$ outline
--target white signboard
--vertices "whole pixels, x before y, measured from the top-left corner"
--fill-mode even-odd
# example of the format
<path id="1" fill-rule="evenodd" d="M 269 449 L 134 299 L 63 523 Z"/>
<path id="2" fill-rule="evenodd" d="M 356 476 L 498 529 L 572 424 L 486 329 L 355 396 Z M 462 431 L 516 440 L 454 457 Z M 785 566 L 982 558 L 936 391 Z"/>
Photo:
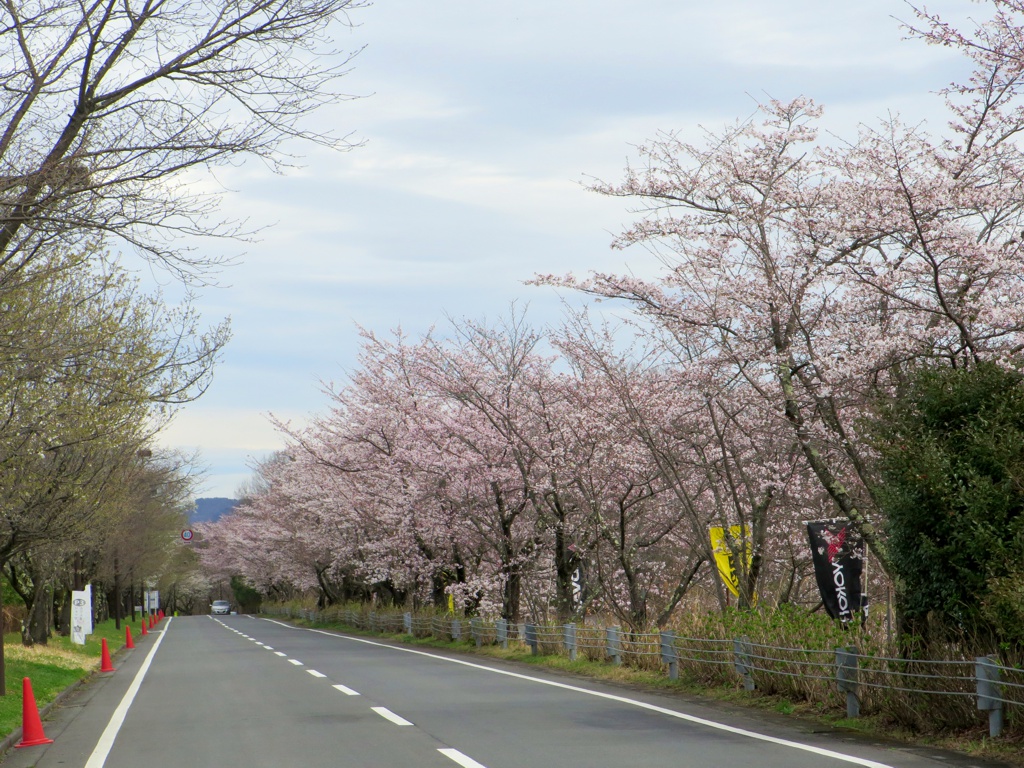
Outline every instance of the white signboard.
<path id="1" fill-rule="evenodd" d="M 156 612 L 159 608 L 159 591 L 154 590 L 144 592 L 146 606 L 145 607 L 147 614 Z"/>
<path id="2" fill-rule="evenodd" d="M 71 629 L 71 639 L 73 643 L 84 645 L 86 641 L 86 635 L 91 634 L 93 630 L 92 623 L 92 612 L 91 589 L 87 588 L 86 590 L 72 592 Z"/>
<path id="3" fill-rule="evenodd" d="M 86 598 L 88 606 L 84 623 L 86 636 L 94 633 L 93 622 L 93 598 L 91 584 L 86 584 L 85 589 Z"/>

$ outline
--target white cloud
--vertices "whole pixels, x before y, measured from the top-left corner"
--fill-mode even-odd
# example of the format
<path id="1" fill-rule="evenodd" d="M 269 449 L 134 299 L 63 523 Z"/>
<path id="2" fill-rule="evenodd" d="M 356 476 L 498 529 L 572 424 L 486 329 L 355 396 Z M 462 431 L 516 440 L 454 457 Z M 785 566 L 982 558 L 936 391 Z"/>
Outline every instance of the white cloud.
<path id="1" fill-rule="evenodd" d="M 515 297 L 530 301 L 545 320 L 558 312 L 553 292 L 521 286 L 533 273 L 618 269 L 643 255 L 610 251 L 609 237 L 632 219 L 627 202 L 600 197 L 579 187 L 588 174 L 614 182 L 639 143 L 668 128 L 696 137 L 700 123 L 711 128 L 753 112 L 755 98 L 808 95 L 826 104 L 826 123 L 843 135 L 895 108 L 912 120 L 935 114 L 937 100 L 926 93 L 944 86 L 959 66 L 948 51 L 899 40 L 903 33 L 891 16 L 912 16 L 900 0 L 864 0 L 855 4 L 812 0 L 638 0 L 627 5 L 609 0 L 522 0 L 512 5 L 463 0 L 392 0 L 353 13 L 359 26 L 344 36 L 342 47 L 368 46 L 343 85 L 350 92 L 374 95 L 327 108 L 310 120 L 367 139 L 365 146 L 341 154 L 310 147 L 291 147 L 307 154 L 301 166 L 276 176 L 259 162 L 218 170 L 216 178 L 197 179 L 195 189 L 223 191 L 225 217 L 270 226 L 254 244 L 200 243 L 201 253 L 247 252 L 222 278 L 231 287 L 206 291 L 199 302 L 209 320 L 232 314 L 236 334 L 208 395 L 182 412 L 161 439 L 163 444 L 201 449 L 219 490 L 247 476 L 246 463 L 284 444 L 263 415 L 269 411 L 301 419 L 326 405 L 316 383 L 354 364 L 357 322 L 379 330 L 402 324 L 415 333 L 450 315 L 497 314 Z M 928 6 L 962 16 L 980 6 L 944 0 Z"/>
<path id="2" fill-rule="evenodd" d="M 159 436 L 160 444 L 167 448 L 200 449 L 204 454 L 227 450 L 262 452 L 276 450 L 284 446 L 284 437 L 274 429 L 268 419 L 266 413 L 249 409 L 218 407 L 212 408 L 197 404 L 177 414 L 173 421 Z M 301 422 L 301 415 L 293 413 L 290 418 Z"/>

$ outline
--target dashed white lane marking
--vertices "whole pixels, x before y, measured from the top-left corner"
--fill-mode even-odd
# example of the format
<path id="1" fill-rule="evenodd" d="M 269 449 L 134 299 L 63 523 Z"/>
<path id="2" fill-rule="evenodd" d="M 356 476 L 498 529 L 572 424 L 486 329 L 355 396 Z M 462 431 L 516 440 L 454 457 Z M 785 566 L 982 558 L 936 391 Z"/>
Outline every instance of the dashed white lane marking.
<path id="1" fill-rule="evenodd" d="M 395 724 L 401 726 L 410 726 L 414 724 L 403 718 L 384 707 L 371 707 L 372 710 L 381 716 Z"/>
<path id="2" fill-rule="evenodd" d="M 275 655 L 282 657 L 288 656 L 287 655 L 285 652 L 275 651 Z"/>
<path id="3" fill-rule="evenodd" d="M 335 689 L 349 696 L 356 696 L 360 695 L 358 692 L 344 685 L 338 684 L 331 686 Z"/>
<path id="4" fill-rule="evenodd" d="M 482 764 L 465 755 L 456 749 L 448 748 L 444 748 L 437 750 L 442 754 L 464 768 L 486 768 Z"/>
<path id="5" fill-rule="evenodd" d="M 303 666 L 303 663 L 295 659 L 288 659 L 289 662 L 294 665 L 299 666 Z"/>
<path id="6" fill-rule="evenodd" d="M 867 768 L 894 768 L 889 764 L 883 763 L 832 750 L 756 732 L 684 713 L 638 700 L 555 681 L 543 679 L 520 673 L 495 668 L 467 661 L 442 656 L 410 648 L 404 648 L 361 638 L 315 629 L 304 630 L 346 641 L 361 643 L 394 651 L 422 656 L 442 662 L 455 664 L 513 678 L 558 688 L 625 704 L 710 728 L 757 740 L 819 755 Z M 264 619 L 270 623 L 296 630 L 300 628 L 270 619 Z"/>
<path id="7" fill-rule="evenodd" d="M 272 651 L 274 650 L 271 646 L 267 645 L 263 645 L 266 650 L 270 650 Z"/>
<path id="8" fill-rule="evenodd" d="M 307 673 L 314 677 L 319 678 L 324 678 L 327 676 L 317 670 L 307 669 Z"/>

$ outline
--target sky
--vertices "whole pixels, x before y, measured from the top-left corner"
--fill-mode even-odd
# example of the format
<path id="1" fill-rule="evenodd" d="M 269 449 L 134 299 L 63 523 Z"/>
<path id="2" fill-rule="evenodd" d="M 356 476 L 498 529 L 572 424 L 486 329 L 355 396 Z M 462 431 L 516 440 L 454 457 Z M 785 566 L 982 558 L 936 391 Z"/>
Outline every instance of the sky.
<path id="1" fill-rule="evenodd" d="M 381 333 L 399 327 L 416 336 L 453 318 L 495 319 L 517 302 L 536 326 L 559 320 L 560 296 L 552 289 L 524 285 L 534 274 L 602 270 L 654 276 L 659 265 L 643 251 L 612 251 L 611 237 L 636 218 L 627 201 L 602 197 L 586 188 L 592 180 L 617 181 L 643 142 L 669 130 L 698 140 L 702 126 L 712 130 L 751 115 L 759 101 L 807 96 L 826 107 L 825 125 L 838 136 L 853 136 L 857 127 L 897 112 L 909 121 L 944 122 L 936 91 L 963 73 L 963 62 L 949 51 L 906 40 L 898 20 L 912 21 L 912 12 L 901 0 L 631 0 L 520 0 L 512 4 L 479 0 L 381 0 L 351 13 L 352 28 L 336 25 L 336 46 L 359 53 L 340 86 L 356 98 L 319 111 L 309 119 L 309 127 L 329 127 L 360 142 L 350 151 L 336 152 L 312 145 L 288 147 L 302 155 L 286 173 L 274 174 L 260 161 L 220 170 L 209 180 L 225 190 L 221 213 L 263 227 L 257 242 L 200 244 L 205 253 L 235 260 L 195 301 L 208 325 L 230 316 L 234 333 L 206 395 L 183 408 L 157 440 L 163 447 L 197 454 L 206 473 L 197 495 L 234 497 L 257 462 L 285 445 L 269 415 L 299 426 L 328 407 L 324 384 L 342 384 L 356 365 L 360 326 Z M 954 19 L 985 15 L 985 4 L 943 0 L 927 6 Z"/>

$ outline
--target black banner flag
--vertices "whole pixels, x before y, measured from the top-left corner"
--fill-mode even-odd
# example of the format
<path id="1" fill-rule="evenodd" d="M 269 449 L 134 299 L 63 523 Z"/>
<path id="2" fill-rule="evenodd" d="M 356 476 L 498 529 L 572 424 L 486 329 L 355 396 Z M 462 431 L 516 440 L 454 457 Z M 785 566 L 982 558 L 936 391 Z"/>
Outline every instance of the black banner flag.
<path id="1" fill-rule="evenodd" d="M 854 531 L 853 526 L 847 521 L 817 521 L 807 523 L 816 580 L 825 608 L 831 617 L 845 623 L 852 621 L 859 614 L 866 615 L 867 601 L 862 588 L 862 578 L 865 549 L 862 537 Z"/>
<path id="2" fill-rule="evenodd" d="M 586 577 L 586 563 L 579 549 L 574 545 L 569 545 L 570 558 L 569 563 L 571 570 L 571 593 L 570 597 L 572 613 L 577 616 L 582 616 L 585 603 L 587 598 Z"/>

